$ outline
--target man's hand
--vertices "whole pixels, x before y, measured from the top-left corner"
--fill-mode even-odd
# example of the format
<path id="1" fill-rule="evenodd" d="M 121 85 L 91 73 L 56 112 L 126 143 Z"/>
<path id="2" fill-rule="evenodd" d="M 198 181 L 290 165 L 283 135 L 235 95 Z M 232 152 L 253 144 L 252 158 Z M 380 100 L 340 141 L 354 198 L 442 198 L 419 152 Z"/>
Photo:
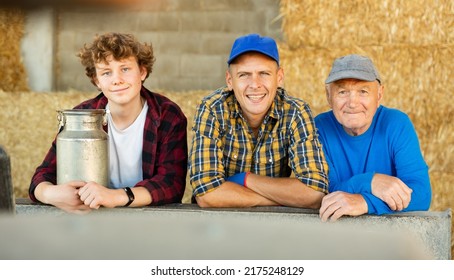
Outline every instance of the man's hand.
<path id="1" fill-rule="evenodd" d="M 358 194 L 352 194 L 340 191 L 336 191 L 327 195 L 323 197 L 319 215 L 322 221 L 325 222 L 329 219 L 331 221 L 335 221 L 341 217 L 345 215 L 354 216 L 358 216 L 364 214 L 368 212 L 368 208 L 367 204 L 362 195 Z"/>
<path id="2" fill-rule="evenodd" d="M 376 173 L 372 180 L 372 187 L 371 185 L 372 194 L 379 198 L 383 201 L 394 211 L 401 211 L 406 208 L 407 208 L 411 200 L 411 196 L 412 190 L 406 184 L 402 182 L 399 178 L 383 174 Z"/>

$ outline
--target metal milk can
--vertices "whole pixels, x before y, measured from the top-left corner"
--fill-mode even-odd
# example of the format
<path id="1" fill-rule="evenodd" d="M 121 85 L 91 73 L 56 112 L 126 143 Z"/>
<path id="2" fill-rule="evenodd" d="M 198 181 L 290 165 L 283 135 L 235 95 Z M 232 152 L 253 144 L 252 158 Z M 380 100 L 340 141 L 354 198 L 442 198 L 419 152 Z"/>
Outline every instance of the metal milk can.
<path id="1" fill-rule="evenodd" d="M 103 109 L 74 109 L 58 111 L 58 118 L 60 126 L 60 131 L 57 137 L 57 184 L 60 184 L 75 180 L 88 182 L 93 181 L 104 186 L 109 187 L 109 172 L 108 135 L 103 129 L 103 125 L 106 121 L 105 116 L 107 112 Z"/>

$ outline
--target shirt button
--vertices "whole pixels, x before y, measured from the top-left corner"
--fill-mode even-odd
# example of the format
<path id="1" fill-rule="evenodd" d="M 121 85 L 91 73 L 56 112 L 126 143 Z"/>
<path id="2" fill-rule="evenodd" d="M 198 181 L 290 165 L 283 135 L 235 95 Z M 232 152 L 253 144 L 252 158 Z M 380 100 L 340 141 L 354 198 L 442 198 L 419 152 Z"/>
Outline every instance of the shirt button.
<path id="1" fill-rule="evenodd" d="M 237 159 L 237 155 L 236 154 L 232 156 L 234 157 L 232 158 Z"/>
<path id="2" fill-rule="evenodd" d="M 271 164 L 273 162 L 271 158 L 270 157 L 269 161 Z"/>

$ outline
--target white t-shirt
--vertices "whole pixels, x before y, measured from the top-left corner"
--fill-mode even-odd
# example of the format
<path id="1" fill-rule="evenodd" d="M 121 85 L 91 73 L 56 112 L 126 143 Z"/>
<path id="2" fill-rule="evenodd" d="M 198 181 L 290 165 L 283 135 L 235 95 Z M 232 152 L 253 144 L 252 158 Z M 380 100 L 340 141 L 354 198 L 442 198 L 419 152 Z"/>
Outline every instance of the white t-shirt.
<path id="1" fill-rule="evenodd" d="M 148 106 L 146 101 L 141 112 L 134 122 L 130 126 L 123 130 L 117 129 L 110 114 L 107 115 L 109 142 L 109 160 L 110 188 L 115 188 L 132 187 L 138 182 L 143 180 L 142 163 L 143 135 Z M 109 105 L 108 103 L 105 110 L 109 110 Z"/>

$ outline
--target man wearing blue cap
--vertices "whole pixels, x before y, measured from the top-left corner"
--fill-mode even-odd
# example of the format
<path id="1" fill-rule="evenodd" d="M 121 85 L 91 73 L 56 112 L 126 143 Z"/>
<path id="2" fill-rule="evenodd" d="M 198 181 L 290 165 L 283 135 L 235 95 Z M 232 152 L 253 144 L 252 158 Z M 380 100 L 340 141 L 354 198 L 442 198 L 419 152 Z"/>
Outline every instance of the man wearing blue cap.
<path id="1" fill-rule="evenodd" d="M 200 207 L 246 207 L 263 205 L 282 205 L 318 209 L 328 187 L 328 167 L 319 141 L 316 134 L 314 122 L 308 104 L 301 100 L 288 95 L 281 86 L 285 75 L 279 64 L 279 56 L 276 42 L 271 38 L 253 34 L 240 37 L 234 42 L 228 61 L 228 69 L 226 73 L 226 86 L 215 91 L 203 99 L 199 105 L 194 121 L 192 146 L 189 157 L 190 182 L 193 188 L 193 194 Z"/>
<path id="2" fill-rule="evenodd" d="M 428 169 L 421 152 L 416 132 L 408 116 L 400 111 L 380 105 L 384 92 L 380 76 L 373 63 L 368 57 L 353 54 L 336 59 L 326 81 L 326 96 L 332 110 L 318 115 L 315 120 L 330 169 L 329 180 L 330 178 L 329 194 L 323 198 L 320 214 L 322 221 L 334 221 L 343 215 L 355 216 L 366 214 L 383 214 L 398 211 L 428 210 L 431 200 L 431 190 Z"/>

